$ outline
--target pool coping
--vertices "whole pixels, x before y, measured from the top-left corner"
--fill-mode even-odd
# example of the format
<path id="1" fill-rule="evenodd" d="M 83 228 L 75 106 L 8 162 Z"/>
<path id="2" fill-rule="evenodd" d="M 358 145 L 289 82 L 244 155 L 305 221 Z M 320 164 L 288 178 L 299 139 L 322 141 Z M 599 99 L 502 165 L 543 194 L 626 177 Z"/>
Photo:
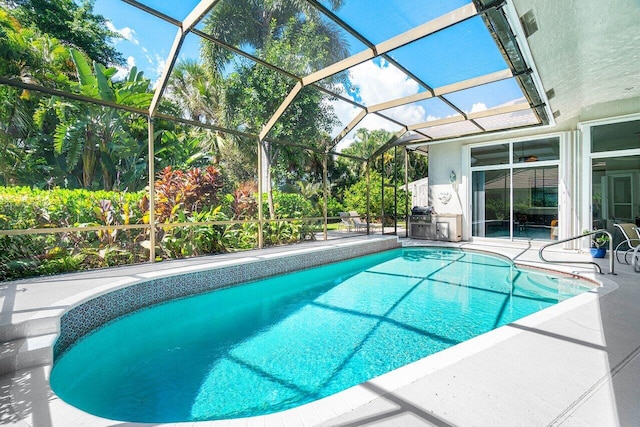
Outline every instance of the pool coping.
<path id="1" fill-rule="evenodd" d="M 391 392 L 414 382 L 422 377 L 482 351 L 523 332 L 506 325 L 410 364 L 333 395 L 295 408 L 272 414 L 255 417 L 215 421 L 191 422 L 198 427 L 277 425 L 312 425 L 321 424 L 364 405 L 381 396 L 379 390 Z M 525 327 L 533 327 L 592 301 L 615 290 L 617 286 L 614 282 L 606 278 L 585 274 L 582 278 L 602 284 L 594 290 L 577 296 L 519 320 L 515 324 Z M 110 425 L 115 421 L 93 416 L 65 403 L 50 391 L 49 406 L 56 419 L 61 416 L 67 423 L 62 425 Z M 107 287 L 100 287 L 91 292 L 80 293 L 67 299 L 63 302 L 73 307 L 97 296 L 137 283 L 141 278 L 128 283 L 118 282 Z M 573 267 L 559 266 L 554 265 L 546 269 L 572 275 L 576 274 Z M 536 268 L 542 267 L 538 262 L 516 262 L 519 265 Z M 305 253 L 314 252 L 314 248 L 297 249 L 293 247 L 290 252 Z M 504 255 L 491 250 L 475 249 L 475 251 L 504 256 L 511 259 L 508 255 Z M 283 252 L 262 255 L 267 258 L 283 257 Z M 45 367 L 46 387 L 48 387 L 48 377 L 50 366 Z M 421 242 L 425 246 L 445 246 L 440 244 Z M 353 246 L 359 242 L 343 242 L 342 245 Z M 147 277 L 158 276 L 158 272 L 151 271 Z M 194 270 L 211 266 L 187 267 Z M 359 243 L 372 243 L 365 240 Z M 61 315 L 68 310 L 62 310 Z"/>

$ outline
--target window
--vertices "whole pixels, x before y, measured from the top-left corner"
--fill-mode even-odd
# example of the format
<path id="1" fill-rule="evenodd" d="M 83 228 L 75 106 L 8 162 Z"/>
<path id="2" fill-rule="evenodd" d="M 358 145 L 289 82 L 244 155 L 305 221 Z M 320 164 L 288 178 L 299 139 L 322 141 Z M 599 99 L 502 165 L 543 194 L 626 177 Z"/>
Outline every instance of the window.
<path id="1" fill-rule="evenodd" d="M 640 119 L 636 118 L 618 122 L 588 125 L 584 127 L 585 139 L 589 142 L 591 161 L 585 166 L 590 167 L 591 182 L 590 207 L 586 212 L 592 215 L 583 218 L 584 223 L 588 221 L 593 228 L 603 228 L 615 234 L 614 223 L 633 223 L 640 226 Z"/>

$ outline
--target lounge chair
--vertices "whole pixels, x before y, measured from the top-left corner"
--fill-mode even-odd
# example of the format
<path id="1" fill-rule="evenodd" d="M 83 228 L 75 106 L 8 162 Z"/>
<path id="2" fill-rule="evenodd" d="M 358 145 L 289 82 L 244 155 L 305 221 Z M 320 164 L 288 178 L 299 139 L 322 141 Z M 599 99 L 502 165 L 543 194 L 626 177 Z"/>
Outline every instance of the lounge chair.
<path id="1" fill-rule="evenodd" d="M 624 239 L 615 247 L 614 251 L 617 261 L 621 262 L 619 258 L 619 253 L 617 252 L 624 250 L 624 260 L 626 264 L 630 264 L 627 260 L 627 255 L 633 251 L 640 243 L 640 232 L 636 226 L 632 223 L 623 223 L 619 224 L 613 224 L 621 233 Z"/>
<path id="2" fill-rule="evenodd" d="M 354 227 L 354 225 L 350 217 L 350 214 L 346 212 L 339 212 L 339 217 L 340 215 L 341 222 L 338 227 L 340 229 L 346 229 L 348 233 L 349 232 L 351 231 L 352 227 Z"/>
<path id="3" fill-rule="evenodd" d="M 350 211 L 349 213 L 349 217 L 353 223 L 356 229 L 356 231 L 364 230 L 365 232 L 367 229 L 367 223 L 366 221 L 362 221 L 359 214 L 355 211 Z M 373 229 L 377 228 L 381 229 L 382 225 L 382 224 L 373 223 L 369 223 L 369 228 Z"/>

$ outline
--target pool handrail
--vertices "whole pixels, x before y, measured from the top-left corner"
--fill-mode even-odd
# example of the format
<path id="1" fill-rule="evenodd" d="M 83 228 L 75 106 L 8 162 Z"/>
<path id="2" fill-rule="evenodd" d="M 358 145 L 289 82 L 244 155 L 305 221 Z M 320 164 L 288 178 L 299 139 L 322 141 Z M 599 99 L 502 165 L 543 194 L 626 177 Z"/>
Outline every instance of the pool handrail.
<path id="1" fill-rule="evenodd" d="M 610 240 L 608 241 L 610 254 L 609 263 L 609 274 L 615 275 L 614 269 L 615 265 L 612 254 L 613 248 L 613 237 L 611 233 L 604 229 L 599 229 L 565 239 L 549 243 L 542 246 L 539 250 L 539 258 L 544 262 L 552 264 L 591 264 L 597 267 L 598 274 L 603 274 L 600 266 L 596 263 L 592 261 L 551 261 L 544 258 L 542 251 L 548 247 L 568 242 L 589 236 L 600 234 L 606 234 Z"/>

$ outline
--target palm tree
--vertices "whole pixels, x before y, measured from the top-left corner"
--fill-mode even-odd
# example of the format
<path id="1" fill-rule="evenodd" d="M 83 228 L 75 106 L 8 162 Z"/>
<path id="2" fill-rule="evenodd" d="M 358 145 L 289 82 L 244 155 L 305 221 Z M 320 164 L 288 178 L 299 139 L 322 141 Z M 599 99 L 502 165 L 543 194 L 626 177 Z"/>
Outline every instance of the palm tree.
<path id="1" fill-rule="evenodd" d="M 205 20 L 205 32 L 229 45 L 251 51 L 258 57 L 295 75 L 302 76 L 327 66 L 349 55 L 348 46 L 338 27 L 322 17 L 318 10 L 305 1 L 299 0 L 286 1 L 230 0 L 217 5 Z M 236 63 L 235 72 L 229 73 L 228 68 L 233 53 L 216 44 L 204 39 L 200 53 L 213 74 L 225 75 L 225 105 L 227 126 L 233 128 L 240 127 L 257 134 L 282 102 L 294 83 L 286 76 L 249 61 Z M 270 136 L 300 143 L 318 145 L 335 119 L 332 109 L 323 104 L 325 96 L 310 88 L 305 88 L 272 130 Z M 265 168 L 269 177 L 277 161 L 287 166 L 295 157 L 299 158 L 300 150 L 287 147 L 277 147 L 266 141 L 265 150 L 267 154 Z M 265 190 L 268 194 L 270 217 L 275 216 L 271 180 L 268 180 Z M 331 0 L 331 7 L 338 9 L 344 0 Z M 247 146 L 247 152 L 256 151 Z"/>
<path id="2" fill-rule="evenodd" d="M 259 53 L 264 53 L 268 42 L 274 38 L 284 38 L 291 37 L 291 32 L 287 35 L 286 29 L 293 19 L 303 24 L 312 22 L 316 26 L 315 31 L 319 39 L 326 40 L 326 46 L 329 50 L 313 58 L 315 62 L 322 57 L 318 67 L 323 67 L 344 58 L 348 55 L 348 47 L 338 28 L 327 20 L 322 21 L 320 12 L 305 0 L 275 1 L 249 0 L 230 0 L 221 3 L 215 7 L 205 20 L 205 32 L 229 45 L 236 47 L 247 47 Z M 204 40 L 202 47 L 202 55 L 210 68 L 221 74 L 232 57 L 231 52 L 209 41 Z M 330 7 L 335 10 L 341 7 L 343 0 L 330 0 Z"/>
<path id="3" fill-rule="evenodd" d="M 191 59 L 181 61 L 175 66 L 169 79 L 165 96 L 176 104 L 182 111 L 186 118 L 204 123 L 217 125 L 221 123 L 223 100 L 223 84 L 220 79 L 211 73 L 200 63 Z"/>
<path id="4" fill-rule="evenodd" d="M 224 84 L 220 77 L 210 72 L 200 63 L 194 60 L 185 60 L 178 63 L 170 76 L 165 97 L 176 105 L 181 111 L 184 117 L 191 120 L 213 125 L 222 125 L 224 117 Z M 202 149 L 209 152 L 213 152 L 215 156 L 214 163 L 219 163 L 221 159 L 221 154 L 227 142 L 222 133 L 208 129 L 197 129 L 190 133 L 192 137 L 197 138 Z"/>

